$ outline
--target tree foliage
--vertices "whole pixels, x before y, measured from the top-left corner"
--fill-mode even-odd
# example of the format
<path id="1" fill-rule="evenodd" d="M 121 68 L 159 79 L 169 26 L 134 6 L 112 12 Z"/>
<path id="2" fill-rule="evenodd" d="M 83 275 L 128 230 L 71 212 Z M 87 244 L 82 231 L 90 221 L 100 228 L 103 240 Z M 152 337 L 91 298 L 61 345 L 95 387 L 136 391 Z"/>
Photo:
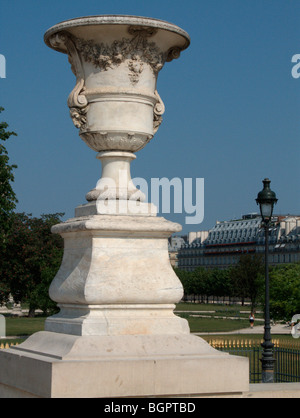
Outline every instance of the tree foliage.
<path id="1" fill-rule="evenodd" d="M 264 263 L 262 258 L 258 255 L 242 255 L 237 266 L 223 270 L 198 268 L 191 272 L 185 271 L 175 268 L 176 273 L 183 285 L 186 298 L 188 294 L 195 301 L 207 302 L 209 296 L 224 297 L 238 296 L 242 299 L 251 299 L 253 312 L 259 303 L 263 308 L 265 301 L 264 280 Z M 300 314 L 300 263 L 294 264 L 284 264 L 270 268 L 270 311 L 271 317 L 275 320 L 283 320 L 290 321 L 294 315 Z"/>
<path id="2" fill-rule="evenodd" d="M 235 295 L 240 297 L 241 299 L 250 298 L 252 311 L 254 311 L 256 307 L 258 300 L 259 295 L 261 292 L 263 283 L 264 265 L 262 256 L 257 254 L 245 254 L 240 257 L 238 264 L 231 271 L 231 278 L 233 285 Z"/>
<path id="3" fill-rule="evenodd" d="M 201 299 L 201 302 L 208 301 L 208 298 L 212 296 L 221 297 L 228 296 L 232 296 L 232 292 L 231 279 L 229 274 L 229 270 L 211 269 L 206 269 L 202 267 L 197 267 L 194 271 L 190 272 L 181 270 L 177 268 L 174 269 L 182 284 L 184 289 L 185 298 L 189 295 L 193 295 L 194 301 Z"/>
<path id="4" fill-rule="evenodd" d="M 43 215 L 39 218 L 33 217 L 27 214 L 15 214 L 12 218 L 12 225 L 7 237 L 7 241 L 6 248 L 2 262 L 1 282 L 11 293 L 16 303 L 20 302 L 29 304 L 30 315 L 34 315 L 35 309 L 41 309 L 45 312 L 51 310 L 56 306 L 49 300 L 48 291 L 50 283 L 54 277 L 61 263 L 63 252 L 63 243 L 62 239 L 59 235 L 51 233 L 51 227 L 60 222 L 62 214 L 58 213 L 54 214 Z"/>
<path id="5" fill-rule="evenodd" d="M 49 286 L 60 265 L 63 251 L 63 242 L 61 236 L 51 234 L 51 226 L 60 222 L 62 213 L 43 215 L 39 218 L 24 214 L 14 214 L 17 199 L 12 187 L 14 180 L 14 170 L 18 166 L 10 164 L 8 153 L 5 144 L 12 136 L 16 136 L 15 132 L 9 131 L 7 122 L 0 122 L 0 255 L 0 304 L 7 302 L 10 293 L 16 302 L 28 303 L 32 315 L 37 307 L 46 312 L 53 310 L 56 306 L 50 299 L 48 295 Z M 0 113 L 5 109 L 0 106 Z"/>
<path id="6" fill-rule="evenodd" d="M 10 221 L 11 215 L 16 206 L 17 200 L 11 184 L 14 180 L 14 176 L 13 171 L 18 166 L 9 164 L 9 159 L 7 150 L 4 144 L 11 136 L 16 136 L 16 132 L 8 131 L 7 129 L 9 125 L 5 122 L 0 122 L 0 251 L 3 252 L 5 244 L 6 234 L 10 227 Z M 1 106 L 0 108 L 0 113 L 4 110 Z"/>
<path id="7" fill-rule="evenodd" d="M 226 269 L 206 269 L 200 266 L 191 272 L 181 270 L 176 267 L 175 271 L 182 283 L 184 288 L 185 296 L 189 295 L 193 297 L 194 301 L 198 300 L 202 302 L 207 301 L 211 297 L 215 297 L 219 298 L 236 296 L 242 299 L 250 298 L 253 310 L 258 302 L 259 295 L 262 293 L 264 266 L 261 255 L 250 255 L 246 254 L 241 256 L 238 264 L 234 267 Z"/>
<path id="8" fill-rule="evenodd" d="M 272 318 L 276 320 L 280 319 L 284 319 L 289 322 L 295 314 L 300 314 L 300 264 L 289 264 L 287 265 L 282 265 L 272 268 L 270 272 L 270 313 Z"/>

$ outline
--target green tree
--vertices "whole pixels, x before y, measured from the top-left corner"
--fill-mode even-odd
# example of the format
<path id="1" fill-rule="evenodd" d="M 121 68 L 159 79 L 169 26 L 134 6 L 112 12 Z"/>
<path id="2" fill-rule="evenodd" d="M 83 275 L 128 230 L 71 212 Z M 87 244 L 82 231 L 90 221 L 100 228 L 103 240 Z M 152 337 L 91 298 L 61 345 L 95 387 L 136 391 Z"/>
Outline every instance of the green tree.
<path id="1" fill-rule="evenodd" d="M 202 267 L 197 267 L 192 273 L 193 282 L 193 286 L 192 289 L 195 296 L 194 297 L 197 295 L 199 300 L 201 295 L 201 302 L 204 302 L 204 296 L 205 296 L 207 292 L 208 276 L 209 278 L 208 271 Z"/>
<path id="2" fill-rule="evenodd" d="M 206 269 L 202 267 L 199 267 L 194 270 L 194 276 L 196 280 L 196 286 L 197 294 L 202 296 L 202 302 L 204 298 L 205 295 L 207 304 L 208 302 L 209 297 L 214 295 L 214 282 L 213 277 L 212 270 Z"/>
<path id="3" fill-rule="evenodd" d="M 55 246 L 52 251 L 52 256 L 51 263 L 45 264 L 41 266 L 41 280 L 34 288 L 30 295 L 30 301 L 32 308 L 41 309 L 44 314 L 53 314 L 58 312 L 57 303 L 51 300 L 49 296 L 49 288 L 56 274 L 60 267 L 62 259 L 62 249 Z"/>
<path id="4" fill-rule="evenodd" d="M 9 288 L 7 284 L 3 282 L 2 278 L 3 272 L 3 255 L 5 254 L 7 235 L 11 226 L 11 218 L 17 202 L 16 196 L 14 192 L 11 184 L 14 180 L 13 170 L 18 166 L 9 164 L 9 159 L 7 150 L 4 144 L 11 136 L 16 136 L 16 133 L 7 130 L 8 126 L 7 122 L 0 122 L 0 255 L 1 253 L 0 262 L 0 304 L 4 303 L 8 300 Z M 4 110 L 1 106 L 0 108 L 0 113 Z"/>
<path id="5" fill-rule="evenodd" d="M 180 269 L 176 267 L 174 267 L 174 270 L 181 283 L 183 287 L 184 293 L 183 299 L 186 300 L 187 296 L 192 293 L 192 276 L 190 272 L 183 270 Z"/>
<path id="6" fill-rule="evenodd" d="M 272 318 L 276 320 L 283 320 L 290 321 L 295 314 L 300 314 L 300 264 L 287 264 L 273 267 L 270 272 L 270 313 Z"/>
<path id="7" fill-rule="evenodd" d="M 251 308 L 253 312 L 256 307 L 259 295 L 262 287 L 263 281 L 264 265 L 262 256 L 257 254 L 252 255 L 250 254 L 245 254 L 241 256 L 237 266 L 231 269 L 231 277 L 234 295 L 239 297 L 243 300 L 246 298 L 250 298 L 251 302 Z"/>
<path id="8" fill-rule="evenodd" d="M 63 243 L 62 239 L 59 235 L 51 233 L 51 227 L 60 222 L 62 214 L 59 213 L 55 214 L 42 215 L 39 219 L 23 213 L 14 215 L 12 225 L 7 237 L 6 249 L 3 263 L 4 267 L 2 277 L 2 281 L 9 289 L 15 301 L 29 304 L 29 316 L 34 316 L 35 309 L 41 309 L 45 312 L 52 309 L 55 305 L 51 302 L 48 296 L 48 290 L 50 282 L 54 277 L 61 263 L 63 252 Z"/>
<path id="9" fill-rule="evenodd" d="M 186 300 L 187 295 L 193 296 L 194 303 L 197 299 L 203 303 L 205 296 L 207 304 L 210 296 L 215 296 L 219 297 L 232 296 L 232 285 L 229 270 L 212 269 L 206 269 L 202 267 L 197 267 L 194 271 L 190 272 L 184 271 L 177 268 L 174 269 L 183 285 L 185 297 Z"/>
<path id="10" fill-rule="evenodd" d="M 0 224 L 1 230 L 7 231 L 7 225 L 9 221 L 11 213 L 15 209 L 17 201 L 16 196 L 12 188 L 11 184 L 14 180 L 14 176 L 13 171 L 18 166 L 9 164 L 9 159 L 7 150 L 3 143 L 12 136 L 16 136 L 16 132 L 8 131 L 7 129 L 9 125 L 5 122 L 0 122 L 0 189 Z M 1 106 L 0 108 L 0 113 L 4 110 Z"/>
<path id="11" fill-rule="evenodd" d="M 231 297 L 232 295 L 232 285 L 229 272 L 231 271 L 228 269 L 214 269 L 211 271 L 212 279 L 211 278 L 212 283 L 211 285 L 213 288 L 213 295 L 217 297 L 217 298 L 221 298 L 226 296 Z"/>

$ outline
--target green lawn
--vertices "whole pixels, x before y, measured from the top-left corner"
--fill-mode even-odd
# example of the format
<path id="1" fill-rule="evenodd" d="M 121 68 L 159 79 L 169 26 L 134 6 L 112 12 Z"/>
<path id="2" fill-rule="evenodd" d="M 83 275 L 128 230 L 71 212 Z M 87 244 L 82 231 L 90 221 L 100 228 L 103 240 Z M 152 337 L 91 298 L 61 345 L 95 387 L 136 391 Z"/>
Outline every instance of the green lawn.
<path id="1" fill-rule="evenodd" d="M 0 347 L 2 343 L 5 347 L 6 344 L 10 345 L 8 346 L 20 344 L 23 342 L 24 342 L 24 338 L 17 338 L 13 339 L 0 339 Z"/>
<path id="2" fill-rule="evenodd" d="M 207 332 L 211 333 L 218 332 L 228 332 L 237 330 L 249 327 L 249 320 L 238 319 L 234 320 L 230 319 L 225 319 L 203 318 L 196 318 L 189 316 L 186 314 L 179 314 L 180 317 L 183 317 L 188 320 L 191 332 Z"/>
<path id="3" fill-rule="evenodd" d="M 44 330 L 44 323 L 46 318 L 38 316 L 34 318 L 22 317 L 6 317 L 6 336 L 28 336 L 34 333 L 39 331 Z"/>
<path id="4" fill-rule="evenodd" d="M 229 319 L 199 318 L 190 317 L 188 313 L 177 314 L 188 320 L 192 332 L 227 332 L 249 327 L 249 320 L 239 319 L 233 320 Z M 36 332 L 44 330 L 45 317 L 28 318 L 26 317 L 17 318 L 11 317 L 6 317 L 6 336 L 26 337 Z"/>
<path id="5" fill-rule="evenodd" d="M 233 305 L 213 304 L 188 303 L 181 302 L 176 305 L 176 311 L 214 311 L 219 314 L 223 313 L 228 315 L 226 316 L 231 316 L 238 313 L 243 312 L 247 313 L 250 312 L 251 308 L 250 306 Z M 257 310 L 258 312 L 262 309 L 258 308 Z M 258 317 L 262 314 L 260 313 L 259 312 Z"/>
<path id="6" fill-rule="evenodd" d="M 179 315 L 188 320 L 192 332 L 204 332 L 215 333 L 235 331 L 236 330 L 249 327 L 249 320 L 237 319 L 233 320 L 229 319 L 201 318 L 196 318 L 192 317 L 187 313 L 183 313 Z M 16 336 L 16 339 L 11 340 L 0 340 L 0 344 L 8 342 L 11 343 L 20 343 L 28 336 L 36 332 L 44 330 L 44 323 L 46 318 L 39 316 L 35 318 L 19 317 L 6 317 L 6 336 Z M 235 339 L 239 340 L 244 339 L 256 339 L 260 340 L 264 337 L 261 335 L 212 335 L 201 337 L 208 341 L 213 338 L 220 339 L 228 339 L 232 340 Z M 289 334 L 284 336 L 273 336 L 273 339 L 278 339 L 288 341 L 292 341 L 292 338 Z M 197 305 L 198 306 L 208 306 L 206 305 Z"/>
<path id="7" fill-rule="evenodd" d="M 223 305 L 212 305 L 190 304 L 185 303 L 177 305 L 176 310 L 192 311 L 193 310 L 209 310 L 221 309 L 214 314 L 207 314 L 228 317 L 237 317 L 233 320 L 228 318 L 226 319 L 203 318 L 193 317 L 188 313 L 176 313 L 180 316 L 188 320 L 192 332 L 227 332 L 249 327 L 249 322 L 247 316 L 244 318 L 238 314 L 240 307 L 236 308 L 230 307 L 226 310 Z M 38 331 L 44 330 L 44 324 L 46 317 L 38 316 L 34 318 L 22 317 L 6 317 L 6 336 L 26 337 Z M 257 325 L 262 324 L 257 321 Z"/>
<path id="8" fill-rule="evenodd" d="M 239 305 L 233 305 L 227 306 L 229 305 L 213 304 L 192 303 L 190 302 L 181 302 L 177 304 L 176 305 L 176 310 L 187 311 L 216 311 L 220 309 L 224 310 L 239 311 L 243 309 L 243 307 Z M 247 308 L 248 310 L 251 308 Z"/>
<path id="9" fill-rule="evenodd" d="M 250 327 L 249 320 L 249 306 L 243 306 L 238 305 L 227 306 L 215 304 L 184 303 L 180 303 L 176 305 L 175 313 L 179 316 L 188 320 L 191 332 L 207 332 L 211 333 L 216 332 L 226 332 L 235 331 L 244 328 Z M 257 319 L 262 319 L 264 314 L 259 313 L 255 315 Z M 256 321 L 254 326 L 262 325 L 263 321 Z M 202 315 L 207 317 L 196 317 L 192 315 L 197 315 L 197 312 Z"/>

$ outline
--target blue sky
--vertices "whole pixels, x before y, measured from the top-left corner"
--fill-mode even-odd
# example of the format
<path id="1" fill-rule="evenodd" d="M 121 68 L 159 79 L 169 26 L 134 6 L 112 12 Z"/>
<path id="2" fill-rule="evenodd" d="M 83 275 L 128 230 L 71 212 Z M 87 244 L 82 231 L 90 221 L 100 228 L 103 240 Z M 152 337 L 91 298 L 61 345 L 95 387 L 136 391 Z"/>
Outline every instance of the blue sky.
<path id="1" fill-rule="evenodd" d="M 85 194 L 94 187 L 101 173 L 101 166 L 94 152 L 85 145 L 69 117 L 66 99 L 76 83 L 66 56 L 50 49 L 44 44 L 43 35 L 48 28 L 61 21 L 81 16 L 108 14 L 125 14 L 152 17 L 172 22 L 186 30 L 191 37 L 191 44 L 179 59 L 166 65 L 158 77 L 158 91 L 166 106 L 163 123 L 155 137 L 146 148 L 137 153 L 137 160 L 132 163 L 132 177 L 144 177 L 148 182 L 152 178 L 205 178 L 205 217 L 201 225 L 185 225 L 185 214 L 163 214 L 166 218 L 182 224 L 184 232 L 212 228 L 217 220 L 229 220 L 257 210 L 255 199 L 262 186 L 262 178 L 269 177 L 278 198 L 277 213 L 300 213 L 299 183 L 300 165 L 300 80 L 292 77 L 292 57 L 300 52 L 300 0 L 192 0 L 180 1 L 94 0 L 50 1 L 0 0 L 0 53 L 6 57 L 6 79 L 0 79 L 0 104 L 6 111 L 0 115 L 18 135 L 7 144 L 11 162 L 16 164 L 14 189 L 19 201 L 17 210 L 39 215 L 43 213 L 65 212 L 64 220 L 73 216 L 75 206 L 85 203 Z"/>

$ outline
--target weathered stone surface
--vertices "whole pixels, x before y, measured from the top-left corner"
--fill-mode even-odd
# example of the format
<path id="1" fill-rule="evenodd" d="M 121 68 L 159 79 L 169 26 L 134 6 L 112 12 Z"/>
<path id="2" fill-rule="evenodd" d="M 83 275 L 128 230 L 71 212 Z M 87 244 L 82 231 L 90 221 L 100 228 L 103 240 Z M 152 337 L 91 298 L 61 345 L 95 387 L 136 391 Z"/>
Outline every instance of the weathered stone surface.
<path id="1" fill-rule="evenodd" d="M 60 307 L 60 313 L 47 319 L 44 332 L 36 333 L 19 346 L 0 352 L 0 397 L 73 397 L 202 396 L 207 395 L 238 396 L 249 389 L 249 360 L 216 351 L 201 339 L 190 334 L 187 321 L 175 315 L 173 311 L 176 303 L 182 298 L 183 288 L 170 264 L 168 252 L 168 239 L 172 233 L 181 231 L 181 226 L 156 216 L 156 207 L 145 202 L 143 194 L 134 187 L 130 174 L 130 163 L 135 157 L 133 153 L 141 149 L 151 140 L 161 123 L 164 105 L 156 89 L 157 75 L 164 64 L 179 56 L 181 51 L 188 47 L 190 40 L 186 32 L 174 25 L 159 20 L 127 16 L 96 16 L 71 20 L 54 26 L 45 35 L 45 42 L 53 48 L 68 55 L 77 83 L 68 100 L 71 117 L 82 139 L 94 150 L 100 152 L 98 156 L 102 163 L 102 176 L 96 187 L 87 196 L 88 204 L 77 208 L 75 218 L 53 227 L 52 232 L 62 235 L 65 245 L 62 265 L 50 287 L 50 296 Z M 123 214 L 124 204 L 128 211 Z"/>
<path id="2" fill-rule="evenodd" d="M 160 20 L 129 16 L 93 16 L 69 20 L 56 25 L 48 30 L 45 35 L 45 41 L 49 47 L 68 54 L 72 70 L 76 77 L 76 85 L 68 99 L 70 114 L 75 126 L 79 129 L 79 135 L 91 149 L 102 153 L 100 157 L 104 170 L 101 177 L 113 180 L 115 185 L 107 190 L 107 199 L 126 199 L 130 199 L 132 193 L 138 193 L 130 181 L 129 164 L 123 169 L 127 171 L 122 177 L 128 177 L 128 182 L 123 189 L 116 192 L 119 182 L 117 178 L 125 157 L 120 152 L 130 154 L 135 159 L 134 153 L 143 148 L 153 137 L 162 122 L 165 107 L 156 87 L 158 74 L 166 62 L 179 57 L 181 51 L 187 48 L 190 42 L 189 35 L 177 26 Z M 100 182 L 99 189 L 87 193 L 87 200 L 95 200 L 99 197 Z M 106 163 L 107 153 L 115 155 L 114 162 L 110 156 L 110 171 L 107 176 Z"/>
<path id="3" fill-rule="evenodd" d="M 0 355 L 1 378 L 0 383 L 0 396 L 21 397 L 46 397 L 91 398 L 104 397 L 193 396 L 239 396 L 248 391 L 248 359 L 228 355 L 214 350 L 200 338 L 188 335 L 176 336 L 144 336 L 78 337 L 45 332 L 36 334 L 21 346 L 7 350 Z"/>

